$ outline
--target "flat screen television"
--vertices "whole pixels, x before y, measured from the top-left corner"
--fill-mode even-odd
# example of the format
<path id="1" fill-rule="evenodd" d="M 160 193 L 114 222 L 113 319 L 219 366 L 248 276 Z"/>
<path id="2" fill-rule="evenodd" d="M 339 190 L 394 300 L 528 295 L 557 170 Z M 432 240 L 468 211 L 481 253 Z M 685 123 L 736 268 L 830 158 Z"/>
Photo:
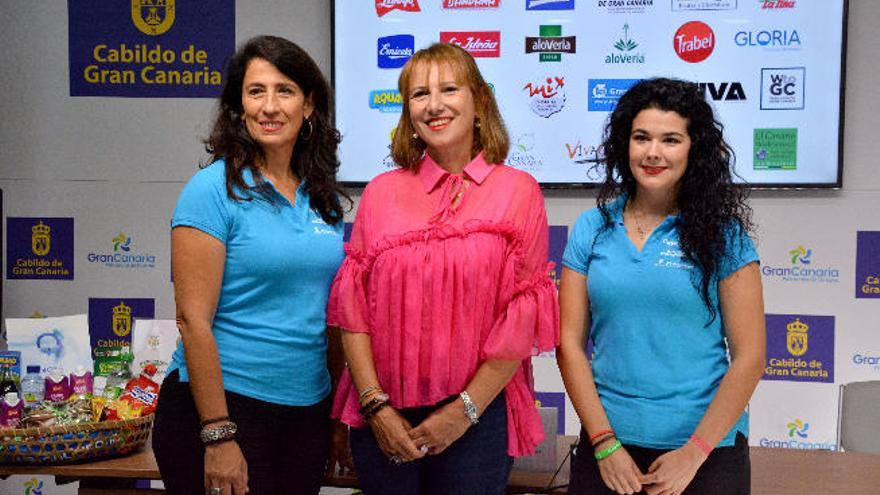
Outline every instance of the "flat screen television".
<path id="1" fill-rule="evenodd" d="M 403 103 L 396 86 L 400 68 L 414 51 L 438 41 L 457 43 L 473 54 L 486 80 L 492 86 L 512 141 L 507 164 L 530 172 L 545 187 L 591 187 L 603 179 L 593 164 L 600 155 L 605 121 L 622 93 L 639 79 L 663 76 L 699 82 L 724 127 L 725 137 L 734 150 L 736 181 L 758 188 L 840 188 L 842 181 L 843 101 L 847 0 L 335 0 L 333 10 L 333 76 L 336 98 L 336 123 L 342 134 L 340 179 L 348 185 L 362 185 L 378 174 L 393 168 L 389 146 Z"/>

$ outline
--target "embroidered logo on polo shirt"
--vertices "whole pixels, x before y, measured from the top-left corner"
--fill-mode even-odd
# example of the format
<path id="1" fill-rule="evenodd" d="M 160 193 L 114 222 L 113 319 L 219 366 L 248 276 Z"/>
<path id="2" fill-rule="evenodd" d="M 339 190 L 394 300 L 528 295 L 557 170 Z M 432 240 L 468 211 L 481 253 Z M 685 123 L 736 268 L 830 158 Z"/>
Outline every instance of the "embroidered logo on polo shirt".
<path id="1" fill-rule="evenodd" d="M 685 254 L 681 249 L 678 241 L 667 239 L 662 239 L 665 249 L 661 251 L 659 257 L 654 266 L 668 268 L 684 270 L 690 270 L 694 268 L 693 264 L 685 260 Z"/>

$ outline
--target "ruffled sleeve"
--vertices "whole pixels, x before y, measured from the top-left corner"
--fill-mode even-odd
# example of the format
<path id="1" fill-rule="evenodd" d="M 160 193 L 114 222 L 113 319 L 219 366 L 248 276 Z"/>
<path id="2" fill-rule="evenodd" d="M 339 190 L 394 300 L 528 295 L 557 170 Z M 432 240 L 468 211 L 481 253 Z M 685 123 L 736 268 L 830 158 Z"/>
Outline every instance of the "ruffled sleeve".
<path id="1" fill-rule="evenodd" d="M 368 265 L 365 258 L 365 232 L 369 232 L 363 224 L 369 220 L 370 209 L 368 187 L 362 196 L 358 209 L 349 242 L 344 245 L 346 257 L 339 269 L 331 287 L 327 310 L 327 325 L 336 327 L 352 332 L 368 333 L 370 330 L 368 304 L 366 289 L 368 281 Z"/>

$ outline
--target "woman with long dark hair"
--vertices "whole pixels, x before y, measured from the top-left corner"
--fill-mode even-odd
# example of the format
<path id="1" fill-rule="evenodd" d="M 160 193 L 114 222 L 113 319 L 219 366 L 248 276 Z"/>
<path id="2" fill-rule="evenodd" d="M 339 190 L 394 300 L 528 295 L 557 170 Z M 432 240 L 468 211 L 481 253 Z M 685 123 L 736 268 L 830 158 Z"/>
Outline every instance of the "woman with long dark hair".
<path id="1" fill-rule="evenodd" d="M 749 493 L 748 420 L 745 408 L 763 372 L 765 349 L 763 303 L 758 258 L 748 234 L 752 230 L 751 211 L 745 201 L 745 190 L 732 184 L 731 165 L 732 153 L 698 84 L 663 78 L 640 81 L 622 97 L 607 124 L 604 145 L 605 180 L 598 194 L 598 208 L 583 213 L 575 225 L 564 256 L 560 294 L 562 339 L 556 355 L 567 390 L 582 423 L 581 439 L 572 466 L 570 493 L 737 494 Z M 595 344 L 592 360 L 586 354 L 586 338 Z"/>
<path id="2" fill-rule="evenodd" d="M 343 258 L 341 190 L 336 182 L 338 133 L 330 123 L 330 88 L 314 61 L 298 45 L 279 37 L 261 36 L 247 41 L 230 60 L 213 130 L 205 145 L 213 162 L 196 173 L 181 193 L 172 221 L 172 260 L 178 326 L 182 337 L 162 387 L 152 441 L 159 467 L 168 493 L 224 495 L 295 493 L 318 493 L 327 459 L 331 428 L 329 417 L 331 385 L 325 313 L 330 284 Z"/>

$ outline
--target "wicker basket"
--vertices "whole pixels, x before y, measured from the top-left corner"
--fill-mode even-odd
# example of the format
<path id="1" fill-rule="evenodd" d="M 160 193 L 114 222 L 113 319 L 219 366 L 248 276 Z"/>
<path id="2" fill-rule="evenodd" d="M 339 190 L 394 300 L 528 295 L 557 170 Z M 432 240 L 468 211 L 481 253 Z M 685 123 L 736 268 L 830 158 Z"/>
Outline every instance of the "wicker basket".
<path id="1" fill-rule="evenodd" d="M 144 445 L 152 429 L 153 415 L 127 420 L 87 423 L 75 425 L 38 428 L 0 429 L 0 464 L 60 464 L 121 455 L 134 451 Z"/>

